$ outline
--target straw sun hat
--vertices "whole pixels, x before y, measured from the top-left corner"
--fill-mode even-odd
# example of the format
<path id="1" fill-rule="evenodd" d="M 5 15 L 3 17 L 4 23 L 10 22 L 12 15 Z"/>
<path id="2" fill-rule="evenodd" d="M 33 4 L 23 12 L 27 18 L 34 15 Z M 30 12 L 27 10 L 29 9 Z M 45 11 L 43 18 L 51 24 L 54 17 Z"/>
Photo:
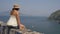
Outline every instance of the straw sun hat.
<path id="1" fill-rule="evenodd" d="M 13 8 L 19 8 L 19 5 L 18 4 L 14 4 Z"/>

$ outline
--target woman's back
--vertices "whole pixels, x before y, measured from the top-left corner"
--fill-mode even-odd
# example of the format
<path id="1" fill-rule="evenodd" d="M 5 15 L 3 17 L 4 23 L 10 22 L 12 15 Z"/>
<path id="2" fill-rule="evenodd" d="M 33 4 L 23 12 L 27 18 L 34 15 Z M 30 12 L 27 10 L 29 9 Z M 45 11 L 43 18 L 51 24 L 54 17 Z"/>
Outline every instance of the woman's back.
<path id="1" fill-rule="evenodd" d="M 9 19 L 7 23 L 8 26 L 18 26 L 16 16 L 16 11 L 12 11 Z"/>

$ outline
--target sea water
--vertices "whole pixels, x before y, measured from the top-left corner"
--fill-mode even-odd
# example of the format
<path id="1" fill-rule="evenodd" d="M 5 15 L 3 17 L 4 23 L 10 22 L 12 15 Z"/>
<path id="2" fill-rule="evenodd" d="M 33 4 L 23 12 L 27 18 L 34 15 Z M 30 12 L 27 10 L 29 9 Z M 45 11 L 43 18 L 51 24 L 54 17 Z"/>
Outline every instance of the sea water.
<path id="1" fill-rule="evenodd" d="M 22 25 L 23 23 L 26 27 L 26 28 L 30 29 L 34 31 L 41 32 L 45 34 L 60 34 L 60 24 L 56 23 L 58 22 L 53 22 L 48 20 L 48 17 L 35 16 L 21 16 L 20 18 Z M 0 16 L 0 21 L 4 21 L 6 23 L 8 21 L 9 17 L 10 16 Z"/>

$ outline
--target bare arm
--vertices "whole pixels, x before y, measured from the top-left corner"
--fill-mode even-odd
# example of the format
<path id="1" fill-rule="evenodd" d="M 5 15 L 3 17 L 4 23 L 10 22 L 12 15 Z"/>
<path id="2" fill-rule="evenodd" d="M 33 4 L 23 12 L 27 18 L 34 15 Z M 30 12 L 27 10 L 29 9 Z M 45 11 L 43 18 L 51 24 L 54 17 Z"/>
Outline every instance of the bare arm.
<path id="1" fill-rule="evenodd" d="M 16 14 L 17 23 L 19 27 L 20 30 L 20 21 L 21 23 L 20 19 L 19 14 L 17 11 Z"/>
<path id="2" fill-rule="evenodd" d="M 20 30 L 24 30 L 25 26 L 22 24 L 21 23 L 19 15 L 19 13 L 17 13 L 17 17 L 16 15 L 18 25 Z"/>

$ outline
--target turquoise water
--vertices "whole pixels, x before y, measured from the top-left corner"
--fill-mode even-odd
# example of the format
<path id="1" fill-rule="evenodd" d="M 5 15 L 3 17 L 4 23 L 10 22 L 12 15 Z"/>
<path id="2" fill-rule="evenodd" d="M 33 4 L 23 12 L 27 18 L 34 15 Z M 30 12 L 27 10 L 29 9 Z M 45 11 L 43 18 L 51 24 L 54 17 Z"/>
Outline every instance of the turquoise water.
<path id="1" fill-rule="evenodd" d="M 30 16 L 31 17 L 27 16 L 21 16 L 20 19 L 21 17 L 21 21 L 27 28 L 32 30 L 35 31 L 41 32 L 47 34 L 60 34 L 60 24 L 56 23 L 58 22 L 53 22 L 48 20 L 47 17 L 40 17 L 32 16 L 34 17 Z M 9 17 L 7 16 L 0 16 L 0 21 L 2 21 L 7 22 L 7 21 Z"/>

